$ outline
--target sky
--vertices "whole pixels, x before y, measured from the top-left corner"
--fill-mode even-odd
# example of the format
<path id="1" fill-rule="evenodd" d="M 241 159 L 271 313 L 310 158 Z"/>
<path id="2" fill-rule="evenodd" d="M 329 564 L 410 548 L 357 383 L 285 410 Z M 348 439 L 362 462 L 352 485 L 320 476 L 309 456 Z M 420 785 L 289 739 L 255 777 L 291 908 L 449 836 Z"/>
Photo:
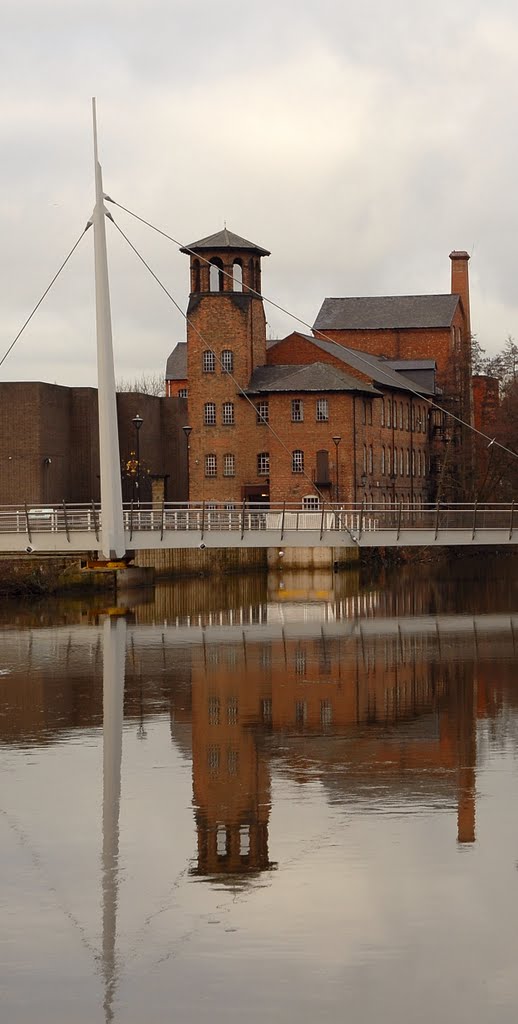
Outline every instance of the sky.
<path id="1" fill-rule="evenodd" d="M 465 249 L 470 253 L 472 328 L 487 355 L 497 352 L 509 334 L 518 337 L 518 208 L 514 200 L 518 145 L 515 118 L 518 95 L 518 6 L 509 0 L 413 0 L 321 0 L 317 3 L 289 0 L 249 5 L 236 0 L 3 0 L 0 42 L 0 116 L 2 143 L 0 206 L 0 360 L 81 233 L 94 204 L 91 97 L 97 98 L 100 156 L 107 195 L 185 244 L 227 227 L 272 252 L 263 262 L 263 294 L 311 325 L 325 296 L 443 293 L 450 291 L 450 250 Z M 0 380 L 41 380 L 64 385 L 96 385 L 93 232 L 89 230 L 1 368 Z M 185 321 L 112 224 L 107 224 L 116 377 L 120 382 L 163 373 L 168 354 L 185 335 Z M 185 312 L 188 298 L 188 259 L 178 247 L 113 205 L 109 211 Z M 269 335 L 280 338 L 301 324 L 266 303 Z"/>

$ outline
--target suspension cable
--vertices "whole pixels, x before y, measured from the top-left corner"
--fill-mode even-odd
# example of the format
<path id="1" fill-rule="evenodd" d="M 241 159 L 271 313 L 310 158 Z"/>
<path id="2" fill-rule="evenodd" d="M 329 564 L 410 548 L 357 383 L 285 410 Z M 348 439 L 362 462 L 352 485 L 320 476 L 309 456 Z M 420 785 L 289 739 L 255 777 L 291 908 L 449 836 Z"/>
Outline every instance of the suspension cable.
<path id="1" fill-rule="evenodd" d="M 432 409 L 436 409 L 462 426 L 470 430 L 489 443 L 487 447 L 495 445 L 512 457 L 518 458 L 518 453 L 463 419 L 450 410 L 446 409 L 430 398 L 421 394 L 416 388 L 405 382 L 405 389 Z M 210 261 L 200 253 L 183 244 L 177 239 L 144 218 L 138 215 L 109 196 L 105 195 L 105 200 L 111 203 L 167 239 L 191 255 L 195 255 L 202 262 L 210 266 Z M 312 331 L 312 326 L 301 318 L 272 299 L 247 286 L 247 290 L 250 294 L 254 295 L 302 325 Z M 382 375 L 388 384 L 394 386 L 394 381 L 391 375 L 385 371 L 383 367 L 369 359 L 367 355 L 358 350 L 354 349 L 356 359 L 377 375 Z M 321 339 L 337 345 L 336 340 L 318 329 L 315 341 Z M 231 280 L 233 275 L 222 268 L 218 268 L 219 272 Z"/>
<path id="2" fill-rule="evenodd" d="M 89 220 L 79 237 L 55 274 L 50 283 L 43 293 L 14 339 L 0 360 L 0 366 L 4 363 L 25 329 L 44 300 L 71 257 L 90 226 L 91 226 L 93 221 Z"/>

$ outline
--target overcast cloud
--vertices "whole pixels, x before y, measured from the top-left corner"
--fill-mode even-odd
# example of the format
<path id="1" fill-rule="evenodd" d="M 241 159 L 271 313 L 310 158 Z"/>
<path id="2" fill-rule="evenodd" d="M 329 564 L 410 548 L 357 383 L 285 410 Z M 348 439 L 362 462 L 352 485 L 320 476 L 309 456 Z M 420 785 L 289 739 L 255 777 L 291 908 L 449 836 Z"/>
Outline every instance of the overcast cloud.
<path id="1" fill-rule="evenodd" d="M 455 248 L 471 251 L 472 327 L 489 354 L 499 348 L 509 332 L 518 338 L 518 210 L 515 202 L 518 8 L 508 0 L 414 2 L 403 0 L 321 0 L 317 3 L 168 0 L 3 0 L 0 48 L 0 115 L 2 131 L 0 358 L 85 225 L 93 206 L 91 96 L 97 96 L 100 150 L 106 193 L 185 243 L 227 226 L 273 252 L 264 262 L 263 292 L 311 324 L 325 295 L 402 294 L 450 291 L 449 252 Z M 93 235 L 89 232 L 0 372 L 0 380 L 45 380 L 62 384 L 96 384 L 93 290 Z M 185 335 L 185 323 L 112 226 L 107 225 L 117 378 L 163 371 L 169 350 Z M 188 262 L 176 247 L 114 208 L 110 210 L 185 310 L 188 290 Z M 298 325 L 267 306 L 271 334 L 281 336 Z"/>

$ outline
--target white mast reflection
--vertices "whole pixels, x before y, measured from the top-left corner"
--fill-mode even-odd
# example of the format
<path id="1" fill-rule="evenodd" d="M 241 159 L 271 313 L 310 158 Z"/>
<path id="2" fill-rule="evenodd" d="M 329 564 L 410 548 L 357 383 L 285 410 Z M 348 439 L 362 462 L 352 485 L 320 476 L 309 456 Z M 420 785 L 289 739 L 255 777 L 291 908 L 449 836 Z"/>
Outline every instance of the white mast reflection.
<path id="1" fill-rule="evenodd" d="M 113 1005 L 117 982 L 116 936 L 119 868 L 119 820 L 121 781 L 122 740 L 126 637 L 126 620 L 121 617 L 114 618 L 108 617 L 104 623 L 103 638 L 103 803 L 102 898 L 102 970 L 104 981 L 104 1011 L 106 1024 L 114 1020 Z"/>

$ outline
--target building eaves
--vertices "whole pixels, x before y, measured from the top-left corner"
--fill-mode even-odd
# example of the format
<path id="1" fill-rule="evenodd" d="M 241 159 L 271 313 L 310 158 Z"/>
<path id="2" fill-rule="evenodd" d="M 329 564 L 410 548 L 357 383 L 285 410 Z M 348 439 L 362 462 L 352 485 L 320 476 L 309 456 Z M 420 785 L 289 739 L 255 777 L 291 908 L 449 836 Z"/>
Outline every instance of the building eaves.
<path id="1" fill-rule="evenodd" d="M 186 342 L 179 342 L 170 354 L 166 363 L 166 380 L 187 380 L 187 346 Z"/>
<path id="2" fill-rule="evenodd" d="M 353 392 L 374 395 L 380 394 L 371 384 L 362 382 L 355 377 L 325 363 L 316 362 L 311 364 L 280 366 L 265 366 L 257 368 L 254 372 L 246 390 L 247 395 L 282 392 Z"/>
<path id="3" fill-rule="evenodd" d="M 334 330 L 393 330 L 450 328 L 460 297 L 455 294 L 441 294 L 437 295 L 325 298 L 312 329 L 321 331 Z"/>
<path id="4" fill-rule="evenodd" d="M 185 247 L 181 247 L 180 251 L 188 254 L 192 251 L 211 250 L 245 249 L 255 253 L 261 256 L 269 256 L 270 252 L 254 243 L 230 231 L 225 227 L 224 229 L 211 235 L 191 243 Z"/>

